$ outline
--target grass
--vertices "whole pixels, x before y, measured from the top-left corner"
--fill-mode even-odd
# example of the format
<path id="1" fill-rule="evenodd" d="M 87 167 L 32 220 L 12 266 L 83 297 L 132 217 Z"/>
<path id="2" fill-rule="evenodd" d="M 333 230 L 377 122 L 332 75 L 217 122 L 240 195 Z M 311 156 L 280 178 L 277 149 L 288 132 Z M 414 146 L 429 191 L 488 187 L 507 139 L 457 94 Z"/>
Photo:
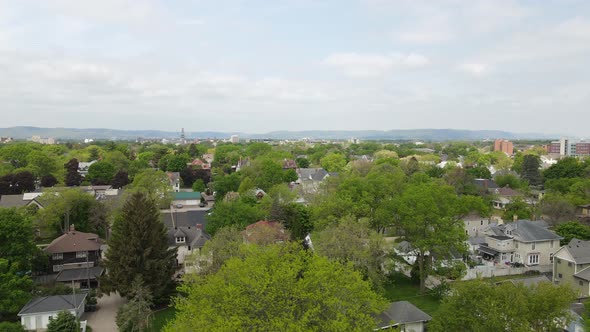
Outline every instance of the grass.
<path id="1" fill-rule="evenodd" d="M 393 282 L 385 286 L 385 291 L 384 296 L 392 302 L 405 300 L 413 304 L 417 307 L 431 316 L 437 312 L 441 303 L 429 292 L 425 294 L 420 294 L 419 285 L 414 284 L 410 279 L 410 278 L 400 273 L 397 273 L 390 278 L 394 281 Z"/>
<path id="2" fill-rule="evenodd" d="M 158 332 L 162 331 L 164 327 L 168 322 L 174 318 L 176 311 L 173 307 L 168 307 L 168 308 L 158 311 L 154 313 L 150 328 L 146 332 Z"/>

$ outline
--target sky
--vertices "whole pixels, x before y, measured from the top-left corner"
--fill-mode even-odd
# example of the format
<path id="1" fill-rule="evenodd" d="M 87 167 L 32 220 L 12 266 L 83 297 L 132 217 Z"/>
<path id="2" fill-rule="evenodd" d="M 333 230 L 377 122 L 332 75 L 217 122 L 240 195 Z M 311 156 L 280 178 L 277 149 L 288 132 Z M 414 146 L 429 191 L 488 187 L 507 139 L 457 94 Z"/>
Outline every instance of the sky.
<path id="1" fill-rule="evenodd" d="M 394 0 L 276 0 L 272 1 L 128 0 L 0 0 L 0 127 L 23 126 L 129 129 L 146 129 L 261 133 L 280 130 L 377 130 L 430 128 L 485 129 L 587 136 L 590 119 L 590 0 L 503 1 L 499 0 Z"/>

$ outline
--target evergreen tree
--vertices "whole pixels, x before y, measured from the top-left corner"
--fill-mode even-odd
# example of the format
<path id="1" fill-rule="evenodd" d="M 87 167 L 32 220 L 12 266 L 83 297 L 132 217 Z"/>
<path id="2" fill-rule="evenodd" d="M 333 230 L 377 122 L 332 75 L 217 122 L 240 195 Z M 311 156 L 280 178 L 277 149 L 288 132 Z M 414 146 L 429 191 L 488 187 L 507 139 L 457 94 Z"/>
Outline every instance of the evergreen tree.
<path id="1" fill-rule="evenodd" d="M 80 331 L 80 325 L 78 321 L 75 316 L 71 313 L 67 311 L 63 311 L 58 313 L 57 317 L 51 320 L 47 326 L 47 332 L 76 332 Z"/>
<path id="2" fill-rule="evenodd" d="M 144 331 L 149 325 L 152 312 L 150 308 L 152 299 L 151 295 L 144 285 L 141 276 L 137 276 L 132 286 L 132 299 L 118 310 L 116 318 L 117 326 L 119 327 L 119 331 L 124 332 Z"/>
<path id="3" fill-rule="evenodd" d="M 538 156 L 534 155 L 525 155 L 523 159 L 522 170 L 521 175 L 523 179 L 528 180 L 529 184 L 534 186 L 538 185 L 542 183 L 541 174 L 539 170 L 540 164 L 540 160 Z"/>
<path id="4" fill-rule="evenodd" d="M 145 286 L 153 296 L 155 304 L 166 302 L 170 293 L 175 289 L 172 277 L 175 271 L 175 265 L 176 249 L 169 249 L 165 226 L 160 220 L 159 211 L 156 202 L 141 191 L 132 194 L 126 202 L 119 217 L 114 224 L 104 264 L 108 272 L 101 282 L 103 291 L 109 293 L 118 291 L 123 297 L 132 298 L 132 285 L 135 278 L 141 276 Z"/>
<path id="5" fill-rule="evenodd" d="M 81 176 L 78 172 L 79 163 L 77 159 L 73 158 L 64 165 L 64 167 L 66 171 L 66 177 L 65 182 L 66 186 L 79 186 L 82 180 Z"/>

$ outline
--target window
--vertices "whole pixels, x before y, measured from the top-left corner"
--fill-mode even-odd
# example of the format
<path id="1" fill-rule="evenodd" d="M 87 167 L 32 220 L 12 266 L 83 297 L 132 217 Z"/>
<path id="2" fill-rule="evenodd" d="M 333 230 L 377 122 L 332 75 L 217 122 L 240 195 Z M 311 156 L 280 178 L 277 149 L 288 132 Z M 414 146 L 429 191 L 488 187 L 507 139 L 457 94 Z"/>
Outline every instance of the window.
<path id="1" fill-rule="evenodd" d="M 572 267 L 573 263 L 572 265 L 572 262 L 568 262 L 568 267 Z"/>
<path id="2" fill-rule="evenodd" d="M 481 220 L 480 225 L 483 225 L 483 220 Z"/>
<path id="3" fill-rule="evenodd" d="M 185 243 L 185 237 L 176 237 L 176 243 Z"/>
<path id="4" fill-rule="evenodd" d="M 550 243 L 550 248 L 553 248 L 554 246 L 554 242 L 552 239 Z"/>
<path id="5" fill-rule="evenodd" d="M 76 252 L 76 258 L 86 258 L 87 256 L 87 252 L 85 251 L 79 251 L 81 252 Z"/>
<path id="6" fill-rule="evenodd" d="M 515 248 L 518 248 L 518 242 L 514 242 Z"/>
<path id="7" fill-rule="evenodd" d="M 584 284 L 584 282 L 580 280 L 579 283 L 580 286 L 583 286 Z"/>
<path id="8" fill-rule="evenodd" d="M 539 263 L 539 255 L 537 254 L 531 254 L 533 255 L 529 255 L 528 264 L 529 265 L 538 265 Z"/>
<path id="9" fill-rule="evenodd" d="M 563 276 L 560 272 L 558 275 L 558 278 L 562 278 Z"/>
<path id="10" fill-rule="evenodd" d="M 55 253 L 52 255 L 52 259 L 55 260 L 62 260 L 63 258 L 63 253 Z"/>
<path id="11" fill-rule="evenodd" d="M 558 264 L 561 264 L 561 259 L 558 258 L 557 261 Z"/>
<path id="12" fill-rule="evenodd" d="M 536 246 L 536 244 L 534 243 L 532 243 L 532 250 L 535 250 Z"/>

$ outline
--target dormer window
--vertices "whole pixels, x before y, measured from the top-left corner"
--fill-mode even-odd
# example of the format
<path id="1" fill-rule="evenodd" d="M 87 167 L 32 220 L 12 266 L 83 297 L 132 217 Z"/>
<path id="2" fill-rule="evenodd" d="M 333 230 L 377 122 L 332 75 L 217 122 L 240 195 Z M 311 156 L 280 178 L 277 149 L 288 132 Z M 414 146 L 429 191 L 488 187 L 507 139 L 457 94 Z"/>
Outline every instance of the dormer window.
<path id="1" fill-rule="evenodd" d="M 176 243 L 185 243 L 185 237 L 176 237 Z"/>

